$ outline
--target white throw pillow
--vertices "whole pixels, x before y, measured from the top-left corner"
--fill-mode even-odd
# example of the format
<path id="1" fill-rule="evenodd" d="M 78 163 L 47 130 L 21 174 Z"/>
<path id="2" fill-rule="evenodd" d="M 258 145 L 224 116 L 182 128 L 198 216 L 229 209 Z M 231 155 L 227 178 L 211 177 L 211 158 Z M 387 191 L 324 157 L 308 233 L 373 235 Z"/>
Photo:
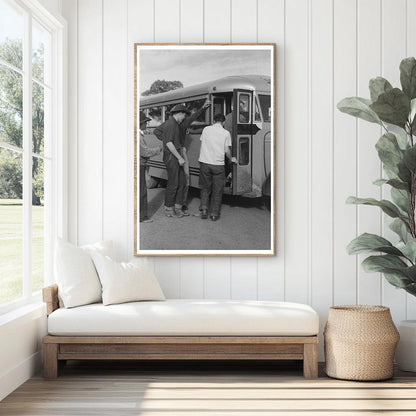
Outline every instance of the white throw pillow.
<path id="1" fill-rule="evenodd" d="M 113 244 L 114 243 L 111 240 L 107 241 L 100 241 L 96 243 L 88 245 L 84 245 L 80 247 L 82 249 L 86 251 L 91 254 L 93 252 L 98 252 L 104 255 L 104 256 L 108 256 L 112 259 L 115 259 Z"/>
<path id="2" fill-rule="evenodd" d="M 106 305 L 137 301 L 152 300 L 165 300 L 165 297 L 161 289 L 156 277 L 146 261 L 139 265 L 129 263 L 119 263 L 113 260 L 109 256 L 105 256 L 95 251 L 91 255 L 97 270 L 102 287 L 102 294 L 103 304 Z"/>
<path id="3" fill-rule="evenodd" d="M 68 308 L 94 303 L 101 302 L 101 294 L 102 288 L 93 262 L 90 253 L 95 252 L 101 252 L 107 255 L 112 255 L 112 242 L 101 242 L 80 248 L 58 238 L 56 245 L 55 254 L 55 276 L 59 295 L 62 299 L 64 306 Z"/>

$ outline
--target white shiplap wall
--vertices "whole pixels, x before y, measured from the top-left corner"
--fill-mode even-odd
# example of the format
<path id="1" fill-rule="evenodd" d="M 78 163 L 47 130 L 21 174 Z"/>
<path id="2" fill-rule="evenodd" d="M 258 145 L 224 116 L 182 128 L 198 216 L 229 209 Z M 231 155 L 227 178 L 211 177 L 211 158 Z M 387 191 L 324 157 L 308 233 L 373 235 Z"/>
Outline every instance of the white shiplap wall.
<path id="1" fill-rule="evenodd" d="M 368 96 L 367 85 L 369 78 L 382 74 L 397 85 L 399 81 L 398 64 L 403 57 L 416 54 L 416 29 L 411 18 L 416 12 L 416 2 L 411 0 L 119 0 L 62 0 L 64 16 L 69 20 L 70 84 L 70 142 L 69 146 L 70 182 L 70 236 L 73 242 L 83 244 L 103 238 L 115 240 L 119 259 L 131 259 L 133 247 L 133 42 L 274 42 L 277 46 L 277 258 L 155 258 L 154 268 L 167 297 L 207 298 L 274 299 L 309 303 L 319 311 L 323 325 L 331 304 L 380 303 L 390 306 L 395 320 L 416 317 L 416 301 L 385 283 L 378 274 L 370 275 L 360 271 L 359 259 L 346 254 L 345 245 L 360 232 L 386 232 L 382 217 L 376 209 L 345 205 L 347 195 L 381 196 L 381 191 L 370 183 L 380 175 L 380 167 L 374 147 L 380 131 L 376 126 L 360 122 L 337 111 L 335 105 L 342 97 L 356 95 Z"/>

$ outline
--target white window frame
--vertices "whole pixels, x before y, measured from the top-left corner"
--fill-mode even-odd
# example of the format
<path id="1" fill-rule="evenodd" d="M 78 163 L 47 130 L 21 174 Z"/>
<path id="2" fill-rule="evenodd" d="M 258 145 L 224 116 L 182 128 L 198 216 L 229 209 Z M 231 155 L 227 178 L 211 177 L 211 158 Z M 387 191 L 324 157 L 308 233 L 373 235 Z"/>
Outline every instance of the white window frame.
<path id="1" fill-rule="evenodd" d="M 53 268 L 54 243 L 57 237 L 66 239 L 68 234 L 68 226 L 67 191 L 68 187 L 67 160 L 67 62 L 67 23 L 62 17 L 54 14 L 47 10 L 36 0 L 14 0 L 15 4 L 24 11 L 25 23 L 23 45 L 24 63 L 22 68 L 23 78 L 23 151 L 7 144 L 1 146 L 23 154 L 23 252 L 23 296 L 16 300 L 0 305 L 0 315 L 6 313 L 33 302 L 41 301 L 41 295 L 40 291 L 32 293 L 32 171 L 32 120 L 32 53 L 31 49 L 32 25 L 33 18 L 51 33 L 51 100 L 50 108 L 51 112 L 50 147 L 51 170 L 49 179 L 45 177 L 45 187 L 46 180 L 50 181 L 50 193 L 49 210 L 46 218 L 50 218 L 50 222 L 45 223 L 45 232 L 49 237 L 45 239 L 44 256 L 45 260 L 44 279 L 44 284 L 48 285 L 54 283 Z"/>

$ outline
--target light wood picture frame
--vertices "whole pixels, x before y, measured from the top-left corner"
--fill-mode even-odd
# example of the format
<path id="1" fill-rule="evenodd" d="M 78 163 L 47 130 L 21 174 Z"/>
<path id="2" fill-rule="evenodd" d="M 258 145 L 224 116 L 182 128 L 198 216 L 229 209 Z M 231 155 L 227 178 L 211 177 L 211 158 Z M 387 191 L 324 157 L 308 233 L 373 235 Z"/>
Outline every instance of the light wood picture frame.
<path id="1" fill-rule="evenodd" d="M 276 109 L 275 44 L 153 44 L 135 43 L 134 51 L 134 256 L 276 256 Z"/>

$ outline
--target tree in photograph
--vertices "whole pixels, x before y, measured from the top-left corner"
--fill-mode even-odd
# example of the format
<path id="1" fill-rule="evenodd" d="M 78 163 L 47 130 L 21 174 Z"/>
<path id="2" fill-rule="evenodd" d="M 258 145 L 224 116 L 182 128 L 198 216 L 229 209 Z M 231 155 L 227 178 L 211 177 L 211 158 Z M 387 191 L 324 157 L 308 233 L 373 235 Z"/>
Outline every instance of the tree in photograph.
<path id="1" fill-rule="evenodd" d="M 152 83 L 152 84 L 149 90 L 144 91 L 144 92 L 140 95 L 145 96 L 153 95 L 169 91 L 181 88 L 183 88 L 183 86 L 182 82 L 178 81 L 173 81 L 157 80 Z"/>
<path id="2" fill-rule="evenodd" d="M 0 66 L 0 140 L 4 140 L 17 147 L 22 148 L 23 128 L 22 122 L 23 118 L 23 92 L 21 75 L 15 71 L 4 66 Z M 32 149 L 34 153 L 42 154 L 44 145 L 44 88 L 36 83 L 32 83 Z M 15 195 L 21 198 L 22 178 L 22 169 L 12 169 L 16 166 L 16 158 L 3 156 L 1 162 L 2 172 L 12 176 L 0 186 L 0 198 L 6 198 L 6 195 Z M 22 42 L 18 40 L 6 39 L 0 46 L 0 58 L 18 68 L 22 67 L 23 54 L 22 47 Z M 37 184 L 32 190 L 32 203 L 39 206 L 43 197 L 43 170 L 39 166 L 39 158 L 33 157 L 32 176 Z M 41 79 L 44 63 L 43 45 L 33 53 L 32 68 L 34 78 Z M 39 180 L 39 175 L 42 175 L 42 181 Z M 5 189 L 6 183 L 9 188 Z"/>

